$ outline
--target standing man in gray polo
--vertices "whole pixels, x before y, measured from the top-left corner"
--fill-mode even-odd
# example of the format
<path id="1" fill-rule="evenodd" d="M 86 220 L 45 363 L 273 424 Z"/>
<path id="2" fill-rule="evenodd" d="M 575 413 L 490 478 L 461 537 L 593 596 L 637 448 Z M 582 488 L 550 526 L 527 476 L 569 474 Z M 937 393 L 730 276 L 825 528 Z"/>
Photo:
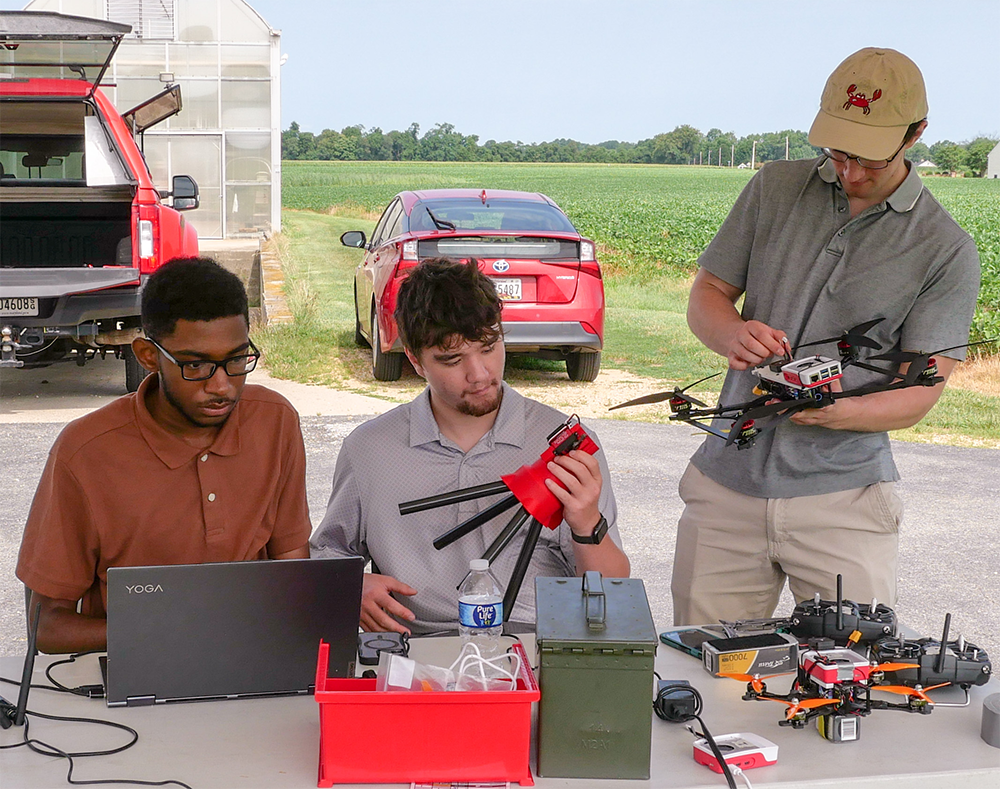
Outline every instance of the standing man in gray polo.
<path id="1" fill-rule="evenodd" d="M 689 327 L 704 344 L 727 359 L 730 367 L 719 402 L 734 403 L 752 399 L 755 379 L 750 370 L 791 348 L 876 318 L 884 319 L 869 333 L 884 349 L 930 352 L 966 343 L 979 287 L 980 264 L 974 243 L 929 193 L 904 155 L 927 127 L 927 102 L 922 74 L 910 59 L 895 50 L 868 48 L 850 55 L 828 78 L 808 140 L 824 152 L 818 160 L 780 161 L 765 165 L 747 186 L 701 259 L 687 308 Z M 897 546 L 903 506 L 893 488 L 898 477 L 886 432 L 918 423 L 936 403 L 945 383 L 838 400 L 828 408 L 803 410 L 758 437 L 754 446 L 744 451 L 710 436 L 696 452 L 678 486 L 685 508 L 679 522 L 672 585 L 675 624 L 771 616 L 786 579 L 797 602 L 814 596 L 833 599 L 836 574 L 844 574 L 844 592 L 854 599 L 896 604 Z M 847 366 L 842 382 L 843 389 L 890 381 L 889 377 Z M 946 379 L 965 354 L 961 347 L 937 357 L 940 376 Z M 816 351 L 835 356 L 833 347 Z"/>

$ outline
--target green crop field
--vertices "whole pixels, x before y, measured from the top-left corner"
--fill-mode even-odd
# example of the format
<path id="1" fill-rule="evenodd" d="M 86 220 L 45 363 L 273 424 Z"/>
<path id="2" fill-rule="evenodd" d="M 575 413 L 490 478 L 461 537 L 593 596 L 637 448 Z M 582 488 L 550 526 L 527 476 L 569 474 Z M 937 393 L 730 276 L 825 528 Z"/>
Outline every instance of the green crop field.
<path id="1" fill-rule="evenodd" d="M 665 275 L 690 275 L 698 255 L 715 233 L 752 173 L 738 169 L 670 166 L 557 164 L 479 164 L 406 162 L 285 162 L 283 166 L 283 206 L 289 208 L 327 212 L 333 207 L 348 215 L 358 210 L 379 213 L 397 192 L 409 189 L 455 187 L 510 189 L 544 192 L 563 208 L 580 231 L 598 243 L 607 277 L 641 285 Z M 983 286 L 973 331 L 973 339 L 1000 336 L 1000 180 L 927 178 L 925 184 L 977 242 L 983 265 Z"/>

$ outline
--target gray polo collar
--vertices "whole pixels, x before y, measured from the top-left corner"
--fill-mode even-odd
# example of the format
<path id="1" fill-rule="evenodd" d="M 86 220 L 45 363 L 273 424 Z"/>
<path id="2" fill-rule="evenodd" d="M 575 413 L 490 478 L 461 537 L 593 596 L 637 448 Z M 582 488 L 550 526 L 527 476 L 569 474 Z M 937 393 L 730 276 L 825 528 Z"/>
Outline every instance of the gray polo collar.
<path id="1" fill-rule="evenodd" d="M 907 161 L 908 175 L 897 189 L 885 201 L 896 213 L 904 213 L 913 209 L 924 187 L 916 168 Z M 825 157 L 818 168 L 818 173 L 821 179 L 830 184 L 834 184 L 840 187 L 833 161 Z"/>
<path id="2" fill-rule="evenodd" d="M 501 382 L 503 393 L 501 405 L 492 429 L 483 439 L 490 443 L 502 443 L 520 447 L 524 447 L 525 437 L 525 406 L 523 397 L 504 382 Z M 410 404 L 410 447 L 428 443 L 444 441 L 431 409 L 429 386 L 425 388 Z"/>

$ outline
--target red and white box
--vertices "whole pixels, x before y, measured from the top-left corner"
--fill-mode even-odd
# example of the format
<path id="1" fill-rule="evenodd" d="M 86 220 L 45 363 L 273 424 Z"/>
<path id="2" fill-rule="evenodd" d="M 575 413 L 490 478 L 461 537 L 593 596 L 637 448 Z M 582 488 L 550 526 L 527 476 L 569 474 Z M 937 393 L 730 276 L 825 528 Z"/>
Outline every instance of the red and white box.
<path id="1" fill-rule="evenodd" d="M 778 745 L 758 735 L 751 733 L 735 733 L 716 737 L 715 741 L 726 763 L 744 770 L 776 764 L 778 754 Z M 694 760 L 715 772 L 721 774 L 723 770 L 706 739 L 702 738 L 695 741 L 693 745 Z"/>

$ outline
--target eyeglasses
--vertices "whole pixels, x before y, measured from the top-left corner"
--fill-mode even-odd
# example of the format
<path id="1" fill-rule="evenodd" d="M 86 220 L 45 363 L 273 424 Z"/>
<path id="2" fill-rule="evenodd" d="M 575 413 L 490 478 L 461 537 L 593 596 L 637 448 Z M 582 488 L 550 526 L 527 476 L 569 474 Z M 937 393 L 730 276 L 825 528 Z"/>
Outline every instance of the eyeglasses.
<path id="1" fill-rule="evenodd" d="M 231 357 L 218 361 L 205 360 L 185 361 L 178 361 L 156 341 L 147 337 L 146 339 L 151 343 L 170 361 L 179 367 L 183 379 L 189 381 L 198 381 L 207 380 L 213 377 L 220 365 L 229 377 L 243 376 L 249 373 L 254 369 L 261 354 L 251 341 L 248 341 L 252 352 Z"/>
<path id="2" fill-rule="evenodd" d="M 850 155 L 842 151 L 828 148 L 821 148 L 822 152 L 829 158 L 839 163 L 845 163 L 850 160 L 854 160 L 862 167 L 873 170 L 884 169 L 896 158 L 903 149 L 906 144 L 905 138 L 904 141 L 893 155 L 887 159 L 876 160 Z"/>

